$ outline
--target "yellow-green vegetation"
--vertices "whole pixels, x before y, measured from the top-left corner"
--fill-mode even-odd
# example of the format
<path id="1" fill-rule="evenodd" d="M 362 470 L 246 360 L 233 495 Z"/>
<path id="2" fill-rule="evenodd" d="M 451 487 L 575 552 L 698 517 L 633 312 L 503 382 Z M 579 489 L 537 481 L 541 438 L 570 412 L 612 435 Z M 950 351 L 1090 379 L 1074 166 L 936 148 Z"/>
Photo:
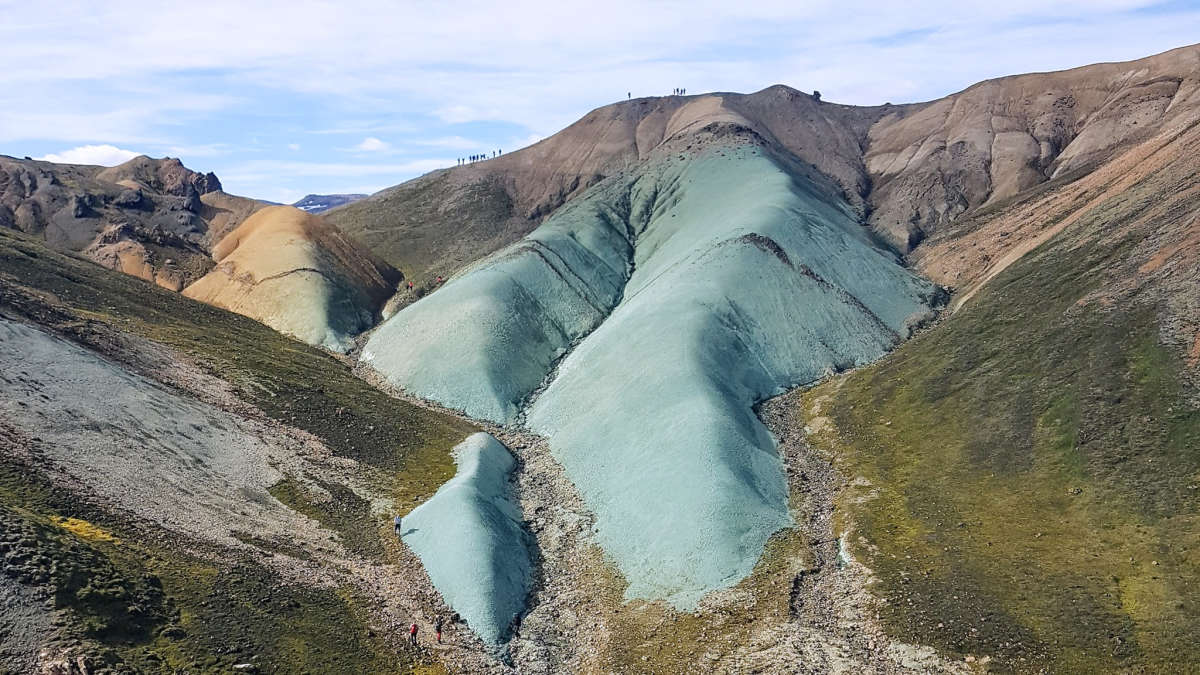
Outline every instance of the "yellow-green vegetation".
<path id="1" fill-rule="evenodd" d="M 877 364 L 808 391 L 796 413 L 814 429 L 809 442 L 826 451 L 843 474 L 870 482 L 847 490 L 839 501 L 839 528 L 851 530 L 851 549 L 878 575 L 877 594 L 887 600 L 882 618 L 895 636 L 953 652 L 993 655 L 995 670 L 1088 672 L 1136 669 L 1169 672 L 1200 661 L 1200 412 L 1181 375 L 1182 358 L 1159 345 L 1159 308 L 1151 291 L 1105 301 L 1089 295 L 1125 267 L 1135 238 L 1073 246 L 1060 236 L 999 275 L 964 309 Z"/>
<path id="2" fill-rule="evenodd" d="M 55 524 L 80 538 L 92 541 L 98 541 L 120 543 L 110 532 L 87 521 L 82 519 L 72 517 L 66 518 L 57 516 L 51 519 Z"/>
<path id="3" fill-rule="evenodd" d="M 587 672 L 608 673 L 614 672 L 679 674 L 710 672 L 703 659 L 705 654 L 727 657 L 769 628 L 789 621 L 792 585 L 797 576 L 813 570 L 813 556 L 806 537 L 799 529 L 786 529 L 777 533 L 767 543 L 764 553 L 751 575 L 735 586 L 731 592 L 738 600 L 718 610 L 702 610 L 696 613 L 681 612 L 662 602 L 624 601 L 623 594 L 628 585 L 612 563 L 605 560 L 600 549 L 593 549 L 581 575 L 595 594 L 598 610 L 609 632 L 607 642 L 602 645 L 596 663 L 586 664 Z"/>
<path id="4" fill-rule="evenodd" d="M 270 494 L 291 509 L 316 520 L 325 527 L 342 535 L 344 544 L 348 549 L 371 559 L 383 560 L 384 549 L 376 518 L 372 516 L 370 503 L 343 485 L 315 479 L 314 483 L 327 494 L 317 498 L 299 480 L 288 478 L 269 488 Z"/>
<path id="5" fill-rule="evenodd" d="M 39 468 L 4 450 L 35 442 L 0 424 L 0 552 L 5 574 L 50 592 L 57 608 L 67 611 L 66 637 L 87 639 L 89 657 L 99 664 L 145 672 L 228 672 L 233 664 L 251 661 L 264 672 L 407 672 L 414 667 L 438 669 L 419 654 L 398 650 L 369 629 L 365 601 L 348 588 L 318 588 L 281 581 L 269 568 L 238 554 L 207 555 L 204 545 L 181 543 L 175 534 L 152 530 L 49 483 Z M 0 309 L 48 327 L 94 348 L 120 355 L 120 332 L 146 337 L 182 352 L 210 373 L 231 383 L 238 395 L 276 419 L 320 437 L 336 455 L 361 461 L 361 481 L 407 508 L 432 494 L 455 470 L 448 450 L 475 429 L 466 422 L 393 399 L 355 377 L 346 362 L 288 338 L 250 319 L 199 303 L 135 278 L 110 271 L 76 256 L 54 252 L 27 235 L 0 228 Z M 350 549 L 378 558 L 379 519 L 371 520 L 367 501 L 334 482 L 323 486 L 335 499 L 323 504 L 287 480 L 272 491 L 283 502 L 341 533 Z M 238 533 L 242 541 L 305 559 L 304 552 L 281 542 L 262 542 L 252 533 Z"/>

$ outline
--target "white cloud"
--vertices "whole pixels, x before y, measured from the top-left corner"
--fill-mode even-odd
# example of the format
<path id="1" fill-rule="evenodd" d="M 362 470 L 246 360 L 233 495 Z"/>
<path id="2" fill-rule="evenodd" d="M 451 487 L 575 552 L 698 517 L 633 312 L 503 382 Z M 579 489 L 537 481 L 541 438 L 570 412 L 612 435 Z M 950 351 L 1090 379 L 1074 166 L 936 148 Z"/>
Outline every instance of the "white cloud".
<path id="1" fill-rule="evenodd" d="M 305 194 L 364 193 L 369 194 L 411 178 L 434 170 L 454 166 L 455 160 L 446 158 L 435 158 L 396 163 L 380 163 L 310 162 L 274 160 L 254 160 L 231 167 L 219 173 L 224 185 L 236 194 L 286 203 L 291 203 Z M 288 186 L 298 183 L 310 186 L 301 191 Z"/>
<path id="2" fill-rule="evenodd" d="M 36 159 L 57 163 L 114 166 L 121 164 L 141 154 L 135 151 L 119 148 L 112 145 L 102 144 L 100 145 L 85 145 L 66 150 L 59 153 L 51 153 Z"/>
<path id="3" fill-rule="evenodd" d="M 288 149 L 292 151 L 299 151 L 301 147 L 298 143 L 289 143 L 287 146 Z"/>
<path id="4" fill-rule="evenodd" d="M 440 108 L 435 111 L 435 115 L 444 122 L 451 124 L 457 124 L 480 120 L 492 119 L 498 116 L 496 111 L 486 113 L 471 106 L 457 104 L 459 105 L 451 105 Z"/>
<path id="5" fill-rule="evenodd" d="M 868 104 L 936 99 L 988 77 L 1136 58 L 1197 41 L 1200 5 L 1158 0 L 1007 0 L 913 0 L 907 3 L 771 0 L 734 4 L 717 0 L 613 0 L 601 10 L 548 0 L 513 3 L 455 0 L 443 3 L 395 3 L 382 0 L 294 0 L 283 13 L 277 3 L 207 0 L 205 21 L 196 21 L 193 5 L 142 0 L 61 0 L 61 11 L 47 12 L 42 3 L 0 1 L 0 62 L 22 65 L 0 70 L 0 90 L 22 94 L 0 98 L 0 151 L 34 154 L 60 147 L 104 143 L 163 152 L 174 146 L 200 147 L 229 142 L 231 154 L 208 167 L 222 174 L 236 171 L 257 136 L 276 153 L 299 134 L 305 134 L 305 157 L 329 159 L 350 150 L 371 157 L 469 153 L 468 138 L 509 152 L 530 141 L 525 135 L 549 136 L 594 108 L 633 95 L 660 95 L 682 85 L 691 91 L 754 91 L 778 82 L 821 92 L 828 101 Z M 324 192 L 337 174 L 303 182 L 304 190 Z M 308 134 L 344 135 L 337 147 Z M 221 45 L 220 49 L 179 49 L 179 44 Z M 355 138 L 377 140 L 354 149 Z"/>
<path id="6" fill-rule="evenodd" d="M 366 152 L 383 152 L 392 149 L 390 144 L 375 137 L 367 137 L 360 143 L 353 148 L 356 150 Z"/>

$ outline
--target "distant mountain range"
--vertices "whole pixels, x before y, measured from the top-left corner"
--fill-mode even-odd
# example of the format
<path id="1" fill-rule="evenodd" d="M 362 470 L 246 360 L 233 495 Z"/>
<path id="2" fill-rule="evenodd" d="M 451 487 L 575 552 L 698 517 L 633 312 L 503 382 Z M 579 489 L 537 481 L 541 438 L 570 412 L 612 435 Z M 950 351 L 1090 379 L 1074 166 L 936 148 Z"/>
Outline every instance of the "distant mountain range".
<path id="1" fill-rule="evenodd" d="M 326 195 L 310 194 L 293 203 L 292 206 L 310 213 L 319 213 L 366 198 L 367 194 L 336 194 Z"/>

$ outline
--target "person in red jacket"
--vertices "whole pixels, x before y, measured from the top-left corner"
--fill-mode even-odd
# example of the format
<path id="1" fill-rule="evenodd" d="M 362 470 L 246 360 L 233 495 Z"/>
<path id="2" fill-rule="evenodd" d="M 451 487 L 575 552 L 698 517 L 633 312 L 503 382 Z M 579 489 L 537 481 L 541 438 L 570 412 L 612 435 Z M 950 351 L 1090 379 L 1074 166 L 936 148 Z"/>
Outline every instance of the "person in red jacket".
<path id="1" fill-rule="evenodd" d="M 416 645 L 417 643 L 418 626 L 415 622 L 411 624 L 409 631 L 409 641 L 410 645 Z"/>

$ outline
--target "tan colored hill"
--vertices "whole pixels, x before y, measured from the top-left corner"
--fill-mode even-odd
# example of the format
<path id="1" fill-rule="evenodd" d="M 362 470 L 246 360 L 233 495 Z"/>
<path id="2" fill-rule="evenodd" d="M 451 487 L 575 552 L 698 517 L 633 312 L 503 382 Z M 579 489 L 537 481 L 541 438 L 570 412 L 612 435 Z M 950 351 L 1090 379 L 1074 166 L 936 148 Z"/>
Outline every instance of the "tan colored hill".
<path id="1" fill-rule="evenodd" d="M 309 343 L 345 352 L 352 337 L 373 326 L 384 303 L 393 293 L 402 275 L 318 217 L 289 206 L 273 206 L 259 210 L 223 237 L 211 251 L 217 267 L 182 291 L 186 296 L 254 318 L 280 331 Z"/>
<path id="2" fill-rule="evenodd" d="M 115 167 L 68 165 L 0 157 L 0 224 L 42 237 L 51 247 L 78 252 L 105 267 L 151 281 L 158 285 L 250 316 L 308 342 L 344 351 L 350 337 L 374 325 L 380 308 L 400 278 L 394 269 L 379 261 L 328 224 L 289 207 L 269 209 L 270 213 L 250 222 L 268 204 L 223 192 L 217 176 L 190 171 L 177 158 L 154 159 L 142 156 Z"/>

